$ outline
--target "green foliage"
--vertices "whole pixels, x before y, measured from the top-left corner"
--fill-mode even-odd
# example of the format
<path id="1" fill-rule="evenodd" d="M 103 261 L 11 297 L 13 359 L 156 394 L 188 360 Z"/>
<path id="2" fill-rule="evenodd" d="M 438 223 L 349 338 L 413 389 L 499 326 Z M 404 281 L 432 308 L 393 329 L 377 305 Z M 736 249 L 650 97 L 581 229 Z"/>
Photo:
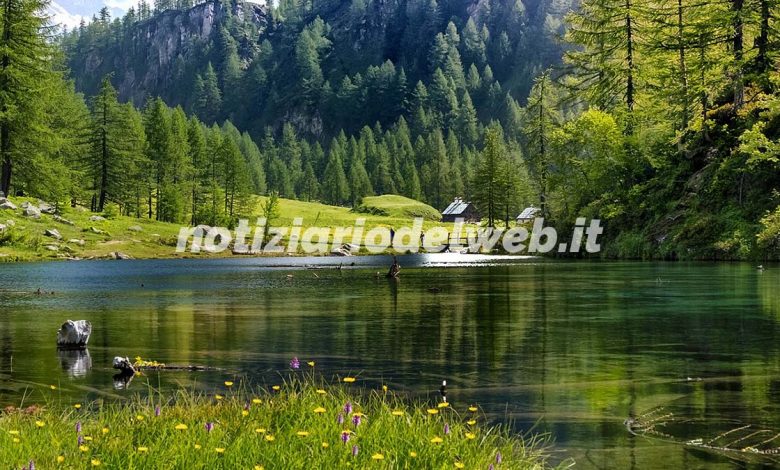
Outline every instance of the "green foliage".
<path id="1" fill-rule="evenodd" d="M 436 221 L 441 220 L 441 214 L 434 208 L 426 204 L 402 196 L 392 195 L 382 195 L 363 198 L 361 205 L 353 208 L 353 212 L 367 213 L 403 219 L 404 218 L 410 218 L 421 217 L 427 220 Z"/>

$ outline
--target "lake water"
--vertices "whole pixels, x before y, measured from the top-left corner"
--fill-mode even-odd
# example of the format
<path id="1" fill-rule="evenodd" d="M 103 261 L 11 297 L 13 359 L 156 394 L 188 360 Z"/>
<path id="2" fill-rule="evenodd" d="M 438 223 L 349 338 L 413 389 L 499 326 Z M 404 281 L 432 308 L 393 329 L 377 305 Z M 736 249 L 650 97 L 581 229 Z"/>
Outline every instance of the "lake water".
<path id="1" fill-rule="evenodd" d="M 25 393 L 34 400 L 59 383 L 59 393 L 76 400 L 124 396 L 145 391 L 144 379 L 137 379 L 124 390 L 116 390 L 110 366 L 113 356 L 139 356 L 167 363 L 204 365 L 221 368 L 216 372 L 163 372 L 149 377 L 159 387 L 193 386 L 208 391 L 228 378 L 245 377 L 260 383 L 278 383 L 291 357 L 317 361 L 317 369 L 329 375 L 357 374 L 373 387 L 383 383 L 416 397 L 435 396 L 442 380 L 448 380 L 450 401 L 459 407 L 477 401 L 494 421 L 509 423 L 519 431 L 550 432 L 555 461 L 573 457 L 579 468 L 767 468 L 775 462 L 768 456 L 708 450 L 682 443 L 701 438 L 703 443 L 732 428 L 749 425 L 759 434 L 742 440 L 723 437 L 711 444 L 738 448 L 780 429 L 780 267 L 759 271 L 749 264 L 578 262 L 451 255 L 400 257 L 403 268 L 398 282 L 375 277 L 376 271 L 386 272 L 388 258 L 330 258 L 189 260 L 0 264 L 0 405 L 18 404 Z M 57 352 L 55 345 L 56 330 L 64 319 L 89 319 L 95 328 L 86 357 Z M 668 413 L 653 434 L 631 435 L 623 421 L 631 415 L 646 421 Z M 55 294 L 33 295 L 38 288 Z"/>

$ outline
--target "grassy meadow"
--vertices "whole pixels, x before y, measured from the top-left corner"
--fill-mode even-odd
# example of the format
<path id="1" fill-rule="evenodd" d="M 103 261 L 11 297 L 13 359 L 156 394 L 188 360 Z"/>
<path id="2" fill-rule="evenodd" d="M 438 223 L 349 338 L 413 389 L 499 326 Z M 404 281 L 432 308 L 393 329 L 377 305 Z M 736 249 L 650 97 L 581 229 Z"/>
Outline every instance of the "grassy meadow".
<path id="1" fill-rule="evenodd" d="M 59 469 L 110 468 L 115 469 L 220 469 L 363 468 L 426 468 L 533 469 L 546 468 L 545 453 L 540 440 L 513 435 L 506 428 L 489 426 L 474 403 L 412 402 L 384 387 L 371 390 L 363 387 L 357 377 L 344 377 L 331 384 L 319 379 L 312 362 L 282 381 L 265 389 L 254 389 L 234 378 L 227 378 L 223 385 L 206 395 L 183 390 L 170 396 L 153 392 L 121 402 L 74 403 L 61 400 L 57 386 L 31 392 L 29 398 L 16 409 L 8 408 L 0 416 L 0 461 L 14 468 Z"/>
<path id="2" fill-rule="evenodd" d="M 232 256 L 229 250 L 219 254 L 199 253 L 175 253 L 176 241 L 181 225 L 154 221 L 150 219 L 121 216 L 111 213 L 95 214 L 81 207 L 73 208 L 61 205 L 59 215 L 74 225 L 55 220 L 52 215 L 42 214 L 40 220 L 23 216 L 21 208 L 14 210 L 0 210 L 0 224 L 7 226 L 0 233 L 0 261 L 27 261 L 49 259 L 75 259 L 108 258 L 116 251 L 136 258 L 159 258 Z M 413 217 L 426 216 L 425 228 L 439 225 L 440 214 L 430 206 L 401 196 L 386 195 L 366 198 L 360 208 L 354 211 L 350 208 L 286 199 L 279 199 L 279 216 L 272 221 L 273 226 L 290 226 L 295 218 L 303 218 L 303 229 L 314 226 L 325 227 L 353 226 L 358 218 L 365 218 L 365 231 L 375 227 L 392 227 L 411 226 Z M 266 198 L 258 196 L 254 204 L 255 210 L 247 217 L 252 228 L 260 215 Z M 37 204 L 36 199 L 13 196 L 10 200 L 18 206 L 27 201 Z M 44 235 L 47 229 L 57 229 L 63 238 L 58 240 Z M 103 216 L 105 220 L 89 220 L 94 215 Z"/>

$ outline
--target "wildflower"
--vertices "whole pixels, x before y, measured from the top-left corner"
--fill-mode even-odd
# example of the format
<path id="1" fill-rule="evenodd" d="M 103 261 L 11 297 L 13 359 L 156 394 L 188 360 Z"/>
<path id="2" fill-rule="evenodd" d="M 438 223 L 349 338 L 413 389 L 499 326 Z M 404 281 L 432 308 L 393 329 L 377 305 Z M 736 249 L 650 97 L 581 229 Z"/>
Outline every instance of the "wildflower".
<path id="1" fill-rule="evenodd" d="M 315 362 L 313 361 L 308 361 L 307 363 L 310 367 L 314 367 L 315 366 Z"/>
<path id="2" fill-rule="evenodd" d="M 265 440 L 269 442 L 273 442 L 275 439 L 275 437 L 273 435 L 269 434 L 265 436 Z"/>
<path id="3" fill-rule="evenodd" d="M 321 414 L 326 412 L 326 409 L 322 407 L 318 407 L 314 409 L 313 412 L 317 414 Z"/>
<path id="4" fill-rule="evenodd" d="M 383 460 L 384 458 L 383 454 L 379 453 L 375 453 L 377 454 L 373 454 L 371 458 L 374 460 Z"/>
<path id="5" fill-rule="evenodd" d="M 437 436 L 431 439 L 431 443 L 438 444 L 443 442 L 443 439 L 440 437 Z"/>
<path id="6" fill-rule="evenodd" d="M 351 402 L 347 402 L 344 406 L 344 408 L 343 409 L 345 414 L 350 414 L 352 411 L 353 410 Z"/>
<path id="7" fill-rule="evenodd" d="M 108 434 L 110 430 L 108 429 L 110 428 L 104 427 L 101 429 L 101 433 L 105 435 L 106 434 Z"/>
<path id="8" fill-rule="evenodd" d="M 97 459 L 92 459 L 91 461 L 91 465 L 94 467 L 96 467 L 101 466 L 101 461 Z"/>
<path id="9" fill-rule="evenodd" d="M 400 410 L 395 410 L 390 413 L 394 416 L 403 416 L 404 414 L 404 412 Z"/>
<path id="10" fill-rule="evenodd" d="M 178 424 L 175 427 L 176 430 L 187 430 L 188 428 L 189 427 L 185 424 L 182 423 Z"/>
<path id="11" fill-rule="evenodd" d="M 298 431 L 296 434 L 300 437 L 305 437 L 309 436 L 310 433 L 306 431 Z"/>
<path id="12" fill-rule="evenodd" d="M 225 450 L 225 448 L 215 448 L 215 452 L 219 454 L 224 454 Z"/>
<path id="13" fill-rule="evenodd" d="M 427 409 L 427 413 L 431 415 L 434 415 L 439 413 L 438 409 Z"/>
<path id="14" fill-rule="evenodd" d="M 12 440 L 12 442 L 17 444 L 20 443 L 20 439 L 15 437 Z"/>
<path id="15" fill-rule="evenodd" d="M 82 405 L 78 403 L 76 404 L 74 404 L 74 408 L 77 409 L 81 409 Z"/>
<path id="16" fill-rule="evenodd" d="M 352 450 L 352 454 L 353 456 L 357 456 L 358 455 L 359 449 L 357 445 L 353 445 Z"/>
<path id="17" fill-rule="evenodd" d="M 465 432 L 465 437 L 470 440 L 472 440 L 476 438 L 476 435 L 474 433 L 468 432 L 466 434 Z"/>
<path id="18" fill-rule="evenodd" d="M 337 422 L 339 425 L 343 424 L 344 420 L 344 418 L 343 414 L 339 414 L 337 417 Z"/>
<path id="19" fill-rule="evenodd" d="M 149 447 L 138 447 L 137 450 L 140 453 L 147 453 L 149 449 L 147 448 Z"/>
<path id="20" fill-rule="evenodd" d="M 503 463 L 502 462 L 502 456 L 500 452 L 497 452 L 496 457 L 495 459 L 497 464 Z"/>
<path id="21" fill-rule="evenodd" d="M 241 411 L 241 413 L 243 417 L 245 417 L 249 415 L 249 411 L 245 409 Z"/>
<path id="22" fill-rule="evenodd" d="M 253 398 L 252 401 L 253 404 L 261 404 L 262 402 L 262 400 L 258 398 Z"/>
<path id="23" fill-rule="evenodd" d="M 277 391 L 279 391 L 281 387 L 278 385 L 274 385 L 273 387 L 272 385 L 272 390 Z"/>
<path id="24" fill-rule="evenodd" d="M 346 444 L 350 439 L 350 431 L 348 430 L 342 431 L 341 438 L 342 442 Z"/>
<path id="25" fill-rule="evenodd" d="M 418 456 L 417 452 L 413 451 L 410 451 L 409 454 L 410 457 L 415 458 Z"/>
<path id="26" fill-rule="evenodd" d="M 327 393 L 324 389 L 318 389 L 317 388 L 316 393 L 323 395 Z"/>
<path id="27" fill-rule="evenodd" d="M 221 396 L 223 395 L 217 394 L 216 393 L 215 398 L 218 402 L 219 401 L 223 399 L 225 397 Z"/>
<path id="28" fill-rule="evenodd" d="M 161 409 L 159 405 L 158 404 L 155 408 L 155 417 L 159 417 L 161 414 Z"/>
<path id="29" fill-rule="evenodd" d="M 355 414 L 352 418 L 352 422 L 355 427 L 358 427 L 361 423 L 361 415 Z"/>
<path id="30" fill-rule="evenodd" d="M 20 432 L 17 430 L 12 430 L 8 431 L 10 435 L 14 435 L 16 436 L 20 435 Z"/>
<path id="31" fill-rule="evenodd" d="M 199 444 L 197 442 L 194 446 L 195 449 L 198 450 L 202 448 L 203 447 Z"/>
<path id="32" fill-rule="evenodd" d="M 473 412 L 477 412 L 478 410 L 479 409 L 475 406 L 470 406 L 468 409 L 468 411 Z"/>
<path id="33" fill-rule="evenodd" d="M 488 470 L 494 470 L 494 465 L 491 463 L 488 468 Z"/>
<path id="34" fill-rule="evenodd" d="M 262 428 L 257 428 L 253 431 L 256 433 L 260 434 L 264 434 L 266 431 L 266 429 Z"/>
<path id="35" fill-rule="evenodd" d="M 229 388 L 233 386 L 234 384 L 234 382 L 230 381 L 226 381 L 225 380 L 224 385 Z"/>
<path id="36" fill-rule="evenodd" d="M 80 435 L 78 435 L 77 440 L 77 445 L 81 446 L 82 444 L 83 446 L 84 441 L 83 437 Z"/>
<path id="37" fill-rule="evenodd" d="M 260 465 L 255 465 L 254 468 L 254 470 L 264 470 L 264 467 Z"/>
<path id="38" fill-rule="evenodd" d="M 145 416 L 143 415 L 137 415 L 136 418 L 138 421 L 143 421 L 145 418 Z"/>
<path id="39" fill-rule="evenodd" d="M 63 463 L 65 461 L 65 457 L 62 455 L 58 455 L 56 459 L 57 463 Z"/>
<path id="40" fill-rule="evenodd" d="M 50 385 L 50 389 L 52 390 L 56 390 L 57 388 L 58 387 L 54 385 Z"/>
<path id="41" fill-rule="evenodd" d="M 465 468 L 465 464 L 461 463 L 463 462 L 456 461 L 455 463 L 455 467 L 459 469 Z"/>
<path id="42" fill-rule="evenodd" d="M 355 377 L 345 377 L 343 380 L 343 382 L 348 383 L 353 383 L 357 380 L 356 379 Z"/>
<path id="43" fill-rule="evenodd" d="M 445 408 L 449 407 L 449 403 L 447 402 L 442 402 L 437 405 L 438 408 Z"/>
<path id="44" fill-rule="evenodd" d="M 329 447 L 329 443 L 325 442 L 322 442 L 322 448 L 327 448 Z"/>
<path id="45" fill-rule="evenodd" d="M 300 362 L 298 358 L 297 357 L 293 357 L 293 358 L 290 362 L 290 368 L 296 370 L 300 368 Z"/>
<path id="46" fill-rule="evenodd" d="M 82 429 L 82 425 L 80 421 L 78 421 L 75 425 L 75 429 L 77 433 L 81 433 Z"/>
<path id="47" fill-rule="evenodd" d="M 206 431 L 210 433 L 213 429 L 214 427 L 214 423 L 212 422 L 206 422 L 204 428 L 205 426 Z"/>
<path id="48" fill-rule="evenodd" d="M 80 451 L 83 452 L 87 452 L 89 451 L 89 447 L 85 445 L 80 445 L 79 448 Z"/>
<path id="49" fill-rule="evenodd" d="M 85 436 L 84 439 L 84 441 L 90 442 L 94 440 L 93 439 L 91 436 Z"/>
<path id="50" fill-rule="evenodd" d="M 40 428 L 45 427 L 46 423 L 42 421 L 36 421 L 35 423 L 36 427 Z"/>
<path id="51" fill-rule="evenodd" d="M 383 392 L 387 392 L 388 391 L 388 387 L 387 385 L 383 385 L 382 388 Z"/>
<path id="52" fill-rule="evenodd" d="M 445 422 L 443 431 L 445 435 L 451 434 L 450 433 L 450 426 L 446 423 Z"/>
<path id="53" fill-rule="evenodd" d="M 467 424 L 471 426 L 475 425 L 477 422 L 477 421 L 472 419 L 472 420 L 467 421 Z"/>

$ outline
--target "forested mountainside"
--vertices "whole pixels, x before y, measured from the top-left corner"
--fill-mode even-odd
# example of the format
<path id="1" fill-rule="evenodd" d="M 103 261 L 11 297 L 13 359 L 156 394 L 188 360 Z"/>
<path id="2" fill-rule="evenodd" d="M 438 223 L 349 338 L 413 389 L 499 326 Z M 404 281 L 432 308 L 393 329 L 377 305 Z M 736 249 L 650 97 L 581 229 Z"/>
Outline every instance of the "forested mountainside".
<path id="1" fill-rule="evenodd" d="M 469 100 L 484 122 L 502 114 L 508 95 L 521 102 L 527 96 L 536 73 L 550 65 L 561 63 L 563 18 L 571 6 L 571 0 L 395 0 L 327 0 L 301 1 L 289 0 L 274 8 L 248 3 L 210 1 L 193 7 L 186 3 L 157 2 L 153 12 L 143 3 L 122 18 L 99 17 L 67 35 L 62 42 L 78 89 L 94 95 L 102 77 L 109 72 L 122 100 L 131 100 L 140 107 L 148 96 L 163 98 L 170 106 L 180 105 L 208 124 L 229 119 L 238 127 L 260 138 L 268 125 L 279 132 L 284 122 L 292 122 L 298 134 L 319 139 L 334 136 L 343 129 L 348 135 L 359 131 L 365 125 L 393 125 L 401 115 L 412 116 L 430 95 L 443 117 L 454 118 L 459 105 Z"/>
<path id="2" fill-rule="evenodd" d="M 252 192 L 355 207 L 369 194 L 400 194 L 427 202 L 441 211 L 455 195 L 470 199 L 482 209 L 485 225 L 506 225 L 525 205 L 539 205 L 546 220 L 565 232 L 581 217 L 601 219 L 605 226 L 603 252 L 606 256 L 727 259 L 780 258 L 780 85 L 776 0 L 689 1 L 685 0 L 585 0 L 579 5 L 501 0 L 460 3 L 430 0 L 309 2 L 286 0 L 273 8 L 242 3 L 211 2 L 197 6 L 160 0 L 153 7 L 143 2 L 123 18 L 112 19 L 104 9 L 92 22 L 50 41 L 43 0 L 12 0 L 0 6 L 0 25 L 15 24 L 0 36 L 0 158 L 2 162 L 0 190 L 110 212 L 184 223 L 233 224 L 238 217 L 260 212 L 252 203 Z"/>

